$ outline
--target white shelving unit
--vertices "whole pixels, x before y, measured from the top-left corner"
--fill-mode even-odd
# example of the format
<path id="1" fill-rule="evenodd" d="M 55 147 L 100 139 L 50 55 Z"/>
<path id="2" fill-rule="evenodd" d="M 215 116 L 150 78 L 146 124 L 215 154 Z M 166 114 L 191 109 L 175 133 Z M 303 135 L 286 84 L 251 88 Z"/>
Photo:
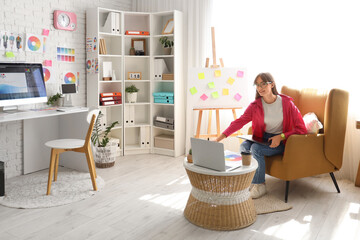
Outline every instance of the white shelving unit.
<path id="1" fill-rule="evenodd" d="M 185 95 L 183 73 L 182 20 L 182 13 L 178 11 L 151 13 L 127 12 L 103 8 L 87 9 L 86 23 L 87 29 L 86 37 L 90 39 L 105 39 L 107 54 L 103 55 L 99 54 L 99 47 L 94 51 L 87 51 L 87 59 L 98 59 L 98 72 L 87 73 L 87 105 L 99 107 L 105 115 L 104 125 L 110 124 L 115 121 L 119 121 L 120 125 L 112 130 L 111 137 L 120 139 L 121 155 L 149 153 L 165 154 L 171 156 L 179 156 L 185 154 Z M 154 59 L 164 59 L 170 72 L 174 74 L 174 80 L 154 80 Z M 105 92 L 122 92 L 122 105 L 100 106 L 99 94 Z M 160 91 L 174 92 L 174 104 L 155 104 L 152 93 Z M 110 12 L 119 13 L 119 21 L 120 33 L 114 33 L 103 27 Z M 159 148 L 154 146 L 154 138 L 164 134 L 173 137 L 174 149 Z M 174 130 L 170 130 L 154 126 L 153 121 L 156 116 L 174 118 L 175 123 Z M 144 38 L 145 44 L 145 54 L 140 56 L 130 55 L 131 39 L 139 40 Z M 111 62 L 117 79 L 110 81 L 103 81 L 102 65 L 104 61 Z M 164 36 L 174 41 L 173 55 L 164 55 L 159 39 Z M 136 103 L 127 103 L 125 88 L 134 84 L 139 90 Z M 174 19 L 174 34 L 162 34 L 162 30 L 169 19 Z M 141 80 L 128 80 L 128 72 L 142 72 Z M 147 31 L 151 35 L 126 35 L 126 31 Z"/>

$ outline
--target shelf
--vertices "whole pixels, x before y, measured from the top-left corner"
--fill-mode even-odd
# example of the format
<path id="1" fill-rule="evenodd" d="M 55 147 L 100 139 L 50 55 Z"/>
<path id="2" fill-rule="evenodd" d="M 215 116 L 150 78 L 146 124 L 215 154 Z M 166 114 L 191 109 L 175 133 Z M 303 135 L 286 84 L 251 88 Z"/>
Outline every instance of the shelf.
<path id="1" fill-rule="evenodd" d="M 150 35 L 124 35 L 125 38 L 150 38 Z"/>
<path id="2" fill-rule="evenodd" d="M 158 38 L 166 36 L 168 37 L 172 37 L 175 35 L 173 34 L 163 34 L 159 35 L 155 35 L 152 37 L 157 38 Z"/>
<path id="3" fill-rule="evenodd" d="M 152 80 L 155 82 L 159 82 L 170 83 L 174 83 L 174 80 Z"/>
<path id="4" fill-rule="evenodd" d="M 108 81 L 100 80 L 99 83 L 120 83 L 123 81 L 119 80 L 112 80 Z"/>
<path id="5" fill-rule="evenodd" d="M 121 37 L 122 35 L 121 34 L 111 33 L 103 32 L 99 32 L 100 37 L 101 35 L 105 36 L 116 37 Z"/>
<path id="6" fill-rule="evenodd" d="M 146 55 L 141 55 L 135 56 L 137 55 L 133 56 L 135 55 L 125 55 L 126 58 L 150 58 L 150 56 Z"/>
<path id="7" fill-rule="evenodd" d="M 123 56 L 121 55 L 117 55 L 105 54 L 107 55 L 103 54 L 99 54 L 99 57 L 109 57 L 120 58 Z"/>
<path id="8" fill-rule="evenodd" d="M 99 105 L 99 108 L 104 108 L 117 107 L 122 107 L 122 104 L 116 104 L 112 105 L 106 106 Z"/>
<path id="9" fill-rule="evenodd" d="M 174 55 L 155 55 L 154 58 L 170 58 L 174 57 Z"/>
<path id="10" fill-rule="evenodd" d="M 150 102 L 134 103 L 129 103 L 125 102 L 126 105 L 150 105 Z"/>
<path id="11" fill-rule="evenodd" d="M 155 126 L 151 126 L 154 128 L 163 130 L 171 132 L 174 132 L 174 130 L 163 128 Z"/>
<path id="12" fill-rule="evenodd" d="M 150 82 L 150 80 L 125 80 L 125 82 Z"/>
<path id="13" fill-rule="evenodd" d="M 142 127 L 146 126 L 150 127 L 150 124 L 148 123 L 140 123 L 138 124 L 125 126 L 125 128 L 131 128 Z"/>
<path id="14" fill-rule="evenodd" d="M 170 104 L 160 103 L 153 103 L 153 105 L 160 106 L 174 106 L 174 104 Z"/>

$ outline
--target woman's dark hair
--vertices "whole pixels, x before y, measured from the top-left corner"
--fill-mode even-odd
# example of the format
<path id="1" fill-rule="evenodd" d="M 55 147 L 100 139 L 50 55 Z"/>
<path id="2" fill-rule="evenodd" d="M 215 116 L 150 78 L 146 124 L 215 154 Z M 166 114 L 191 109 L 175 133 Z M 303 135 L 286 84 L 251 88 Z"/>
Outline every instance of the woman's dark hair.
<path id="1" fill-rule="evenodd" d="M 256 81 L 259 77 L 262 81 L 263 82 L 269 82 L 274 83 L 274 87 L 272 88 L 272 92 L 274 95 L 278 95 L 279 94 L 276 88 L 276 84 L 271 74 L 269 73 L 261 73 L 257 75 L 255 79 L 253 84 L 255 85 L 256 83 Z M 261 97 L 256 89 L 256 94 L 255 99 L 259 98 L 260 97 Z"/>

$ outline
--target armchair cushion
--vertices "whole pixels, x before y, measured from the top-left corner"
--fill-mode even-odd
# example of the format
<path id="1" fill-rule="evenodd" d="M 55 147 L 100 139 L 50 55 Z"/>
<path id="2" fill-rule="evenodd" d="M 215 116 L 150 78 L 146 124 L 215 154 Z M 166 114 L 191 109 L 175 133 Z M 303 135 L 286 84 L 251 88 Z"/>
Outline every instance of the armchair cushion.
<path id="1" fill-rule="evenodd" d="M 313 133 L 317 134 L 320 128 L 321 130 L 323 127 L 322 123 L 319 121 L 315 113 L 311 112 L 304 115 L 303 118 L 307 132 L 308 133 Z"/>

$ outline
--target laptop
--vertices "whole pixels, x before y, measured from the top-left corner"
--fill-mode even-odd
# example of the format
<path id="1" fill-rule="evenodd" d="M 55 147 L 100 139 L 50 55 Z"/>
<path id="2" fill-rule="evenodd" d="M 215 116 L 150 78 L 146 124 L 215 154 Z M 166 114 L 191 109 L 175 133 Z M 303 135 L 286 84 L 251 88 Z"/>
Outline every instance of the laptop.
<path id="1" fill-rule="evenodd" d="M 236 137 L 246 140 L 256 143 L 258 143 L 263 145 L 267 145 L 267 146 L 271 144 L 271 141 L 267 142 L 263 141 L 263 139 L 254 137 L 253 135 L 239 135 Z"/>
<path id="2" fill-rule="evenodd" d="M 228 151 L 224 151 L 224 147 L 223 143 L 205 140 L 203 139 L 191 138 L 192 157 L 194 165 L 200 166 L 206 168 L 219 171 L 230 171 L 242 166 L 241 155 L 238 155 L 238 158 L 232 156 L 235 154 L 231 154 L 231 159 L 236 161 L 225 161 L 225 155 L 230 156 Z"/>

